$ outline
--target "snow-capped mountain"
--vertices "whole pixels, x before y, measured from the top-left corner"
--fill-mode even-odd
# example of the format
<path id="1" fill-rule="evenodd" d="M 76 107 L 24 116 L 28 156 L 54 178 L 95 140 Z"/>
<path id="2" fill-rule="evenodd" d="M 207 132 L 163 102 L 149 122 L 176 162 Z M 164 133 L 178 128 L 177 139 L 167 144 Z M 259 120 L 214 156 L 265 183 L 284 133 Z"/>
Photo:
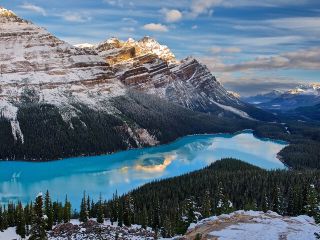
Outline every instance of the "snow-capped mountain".
<path id="1" fill-rule="evenodd" d="M 271 92 L 260 94 L 254 95 L 256 96 L 243 97 L 241 98 L 242 100 L 252 104 L 258 104 L 268 102 L 276 98 L 281 96 L 284 92 L 285 91 L 276 90 L 272 90 Z"/>
<path id="2" fill-rule="evenodd" d="M 207 67 L 199 62 L 194 58 L 190 57 L 180 61 L 176 59 L 174 55 L 168 47 L 160 44 L 155 40 L 149 37 L 145 37 L 138 41 L 131 39 L 124 41 L 114 38 L 112 38 L 90 49 L 95 49 L 106 61 L 114 70 L 116 76 L 120 79 L 122 83 L 131 88 L 150 94 L 152 94 L 192 110 L 197 111 L 213 113 L 217 115 L 230 115 L 250 119 L 260 119 L 262 116 L 271 118 L 272 117 L 262 113 L 257 109 L 239 100 L 237 96 L 226 91 L 219 81 L 214 77 Z"/>
<path id="3" fill-rule="evenodd" d="M 114 76 L 111 70 L 99 56 L 93 51 L 76 48 L 60 40 L 52 35 L 44 29 L 20 18 L 11 11 L 1 8 L 0 11 L 0 73 L 0 111 L 2 116 L 10 120 L 15 139 L 19 138 L 23 143 L 23 137 L 17 117 L 18 108 L 17 105 L 23 101 L 23 97 L 30 92 L 34 93 L 39 102 L 52 104 L 59 106 L 62 116 L 66 121 L 76 114 L 72 103 L 79 101 L 91 106 L 95 108 L 99 108 L 99 95 L 104 95 L 103 100 L 108 97 L 114 97 L 124 94 L 122 84 L 114 79 Z M 99 89 L 93 87 L 99 83 Z M 92 95 L 95 95 L 95 101 L 92 101 Z"/>
<path id="4" fill-rule="evenodd" d="M 261 94 L 247 98 L 243 98 L 243 100 L 256 105 L 262 108 L 274 110 L 282 110 L 286 111 L 300 107 L 308 106 L 312 106 L 320 103 L 320 84 L 316 83 L 300 85 L 295 88 L 285 91 L 281 91 L 275 90 L 269 93 Z"/>
<path id="5" fill-rule="evenodd" d="M 111 39 L 99 45 L 87 45 L 73 46 L 57 38 L 44 29 L 19 17 L 11 11 L 0 7 L 0 135 L 0 159 L 52 159 L 64 156 L 72 156 L 84 154 L 98 154 L 136 147 L 148 146 L 171 141 L 183 135 L 196 133 L 234 131 L 245 127 L 235 124 L 237 119 L 251 120 L 258 117 L 259 110 L 249 106 L 227 92 L 205 67 L 192 57 L 178 62 L 168 47 L 161 45 L 147 36 L 139 41 L 129 40 L 125 42 L 115 39 Z M 190 110 L 217 113 L 210 116 Z"/>

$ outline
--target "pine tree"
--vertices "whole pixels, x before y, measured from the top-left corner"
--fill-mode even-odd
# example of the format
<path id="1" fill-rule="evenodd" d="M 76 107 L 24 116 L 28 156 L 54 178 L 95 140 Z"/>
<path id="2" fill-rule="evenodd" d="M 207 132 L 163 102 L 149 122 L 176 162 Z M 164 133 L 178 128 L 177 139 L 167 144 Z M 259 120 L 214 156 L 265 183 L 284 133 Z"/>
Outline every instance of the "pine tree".
<path id="1" fill-rule="evenodd" d="M 291 186 L 288 191 L 287 207 L 286 214 L 290 216 L 294 216 L 295 214 L 295 195 Z"/>
<path id="2" fill-rule="evenodd" d="M 63 222 L 64 212 L 64 208 L 61 202 L 58 202 L 58 222 L 61 223 Z"/>
<path id="3" fill-rule="evenodd" d="M 66 195 L 65 202 L 63 210 L 63 219 L 64 223 L 66 223 L 70 222 L 71 216 L 71 204 L 68 200 L 68 198 Z"/>
<path id="4" fill-rule="evenodd" d="M 218 199 L 216 207 L 217 215 L 223 214 L 226 213 L 230 213 L 232 210 L 233 206 L 232 202 L 228 199 L 224 193 L 224 190 L 222 186 L 222 184 L 220 181 L 218 188 Z"/>
<path id="5" fill-rule="evenodd" d="M 210 215 L 211 217 L 211 207 L 212 209 L 211 203 L 210 194 L 209 190 L 206 190 L 203 198 L 202 209 L 202 216 L 205 218 L 209 217 Z"/>
<path id="6" fill-rule="evenodd" d="M 3 208 L 3 214 L 2 212 L 3 220 L 3 229 L 7 229 L 9 227 L 8 222 L 8 210 L 7 212 L 5 205 Z"/>
<path id="7" fill-rule="evenodd" d="M 2 206 L 0 203 L 0 231 L 3 231 L 4 229 L 4 224 L 3 213 Z"/>
<path id="8" fill-rule="evenodd" d="M 148 213 L 145 205 L 143 205 L 143 207 L 141 219 L 141 224 L 142 228 L 146 229 L 148 224 Z"/>
<path id="9" fill-rule="evenodd" d="M 320 211 L 319 206 L 318 198 L 317 197 L 317 193 L 313 184 L 311 184 L 308 189 L 306 197 L 306 205 L 304 206 L 304 210 L 307 215 L 318 219 L 320 214 L 319 211 Z"/>
<path id="10" fill-rule="evenodd" d="M 125 196 L 124 200 L 123 217 L 123 222 L 125 226 L 130 227 L 131 225 L 131 217 L 133 213 L 132 212 L 133 208 L 132 210 L 131 196 L 130 195 L 126 195 L 128 196 Z"/>
<path id="11" fill-rule="evenodd" d="M 282 196 L 280 188 L 276 186 L 273 190 L 273 194 L 272 197 L 273 201 L 272 210 L 273 211 L 279 214 L 282 214 L 283 213 L 282 209 L 282 205 L 283 201 L 282 200 Z"/>
<path id="12" fill-rule="evenodd" d="M 9 227 L 14 227 L 16 225 L 15 220 L 15 204 L 13 202 L 9 202 L 8 204 L 7 215 L 7 223 Z"/>
<path id="13" fill-rule="evenodd" d="M 304 214 L 303 199 L 304 198 L 303 194 L 303 190 L 298 186 L 297 185 L 294 189 L 294 216 Z"/>
<path id="14" fill-rule="evenodd" d="M 60 218 L 59 215 L 59 203 L 55 201 L 54 203 L 53 201 L 53 219 L 55 224 L 59 223 Z"/>
<path id="15" fill-rule="evenodd" d="M 86 207 L 87 207 L 88 215 L 88 219 L 92 218 L 93 217 L 92 214 L 92 210 L 93 206 L 91 206 L 90 196 L 88 194 L 87 198 Z"/>
<path id="16" fill-rule="evenodd" d="M 168 238 L 172 237 L 174 233 L 173 232 L 172 225 L 169 217 L 167 217 L 169 216 L 165 217 L 163 225 L 162 234 L 162 235 L 164 238 Z"/>
<path id="17" fill-rule="evenodd" d="M 54 220 L 53 217 L 53 211 L 52 202 L 50 198 L 49 192 L 48 189 L 45 195 L 45 208 L 46 222 L 46 230 L 48 230 L 48 231 L 52 229 Z"/>
<path id="18" fill-rule="evenodd" d="M 118 220 L 118 216 L 119 206 L 119 202 L 117 192 L 117 190 L 115 194 L 113 194 L 113 196 L 111 206 L 111 222 L 113 226 L 113 222 L 119 221 Z"/>
<path id="19" fill-rule="evenodd" d="M 155 197 L 155 198 L 153 206 L 153 221 L 152 226 L 155 232 L 158 233 L 158 231 L 160 227 L 160 205 L 158 197 Z"/>
<path id="20" fill-rule="evenodd" d="M 26 226 L 25 219 L 24 210 L 20 201 L 17 206 L 16 213 L 16 232 L 21 238 L 25 238 L 26 236 Z"/>
<path id="21" fill-rule="evenodd" d="M 187 199 L 186 202 L 186 211 L 187 223 L 189 224 L 195 222 L 196 222 L 195 209 L 195 201 L 194 203 L 193 199 Z"/>
<path id="22" fill-rule="evenodd" d="M 104 221 L 104 214 L 102 202 L 102 197 L 100 193 L 100 195 L 98 204 L 97 215 L 97 222 L 99 223 L 103 223 Z"/>
<path id="23" fill-rule="evenodd" d="M 30 202 L 30 204 L 27 204 L 24 209 L 24 213 L 26 224 L 26 235 L 29 235 L 30 233 L 30 231 L 29 226 L 32 225 L 33 218 L 34 214 L 33 206 L 33 202 Z"/>
<path id="24" fill-rule="evenodd" d="M 117 216 L 118 222 L 118 226 L 121 227 L 123 226 L 123 207 L 122 203 L 119 202 L 118 207 L 118 218 Z"/>
<path id="25" fill-rule="evenodd" d="M 264 193 L 262 199 L 262 210 L 263 212 L 267 212 L 269 209 L 269 200 L 266 193 Z"/>
<path id="26" fill-rule="evenodd" d="M 43 240 L 47 239 L 45 228 L 46 225 L 43 213 L 43 198 L 41 193 L 40 192 L 36 198 L 36 199 L 34 207 L 34 213 L 31 230 L 31 234 L 29 238 L 29 240 Z"/>
<path id="27" fill-rule="evenodd" d="M 87 205 L 86 194 L 84 191 L 83 197 L 81 203 L 80 209 L 80 213 L 79 220 L 82 222 L 87 222 L 89 217 L 89 215 Z"/>

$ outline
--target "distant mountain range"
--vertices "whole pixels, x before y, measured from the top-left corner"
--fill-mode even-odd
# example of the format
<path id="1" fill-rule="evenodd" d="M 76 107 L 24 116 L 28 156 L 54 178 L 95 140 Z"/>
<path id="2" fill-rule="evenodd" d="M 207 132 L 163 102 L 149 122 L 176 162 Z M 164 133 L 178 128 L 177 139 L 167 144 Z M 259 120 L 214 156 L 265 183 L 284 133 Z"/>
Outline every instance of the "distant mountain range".
<path id="1" fill-rule="evenodd" d="M 250 122 L 257 120 L 275 120 L 273 115 L 242 101 L 234 95 L 227 92 L 206 67 L 193 58 L 178 61 L 168 47 L 161 45 L 152 38 L 146 37 L 138 41 L 130 39 L 126 42 L 113 38 L 95 46 L 87 44 L 75 47 L 57 38 L 44 29 L 22 19 L 9 10 L 0 7 L 0 159 L 46 160 L 69 156 L 107 153 L 130 148 L 149 146 L 171 141 L 183 135 L 197 133 L 235 131 L 250 126 Z"/>
<path id="2" fill-rule="evenodd" d="M 293 89 L 286 91 L 279 91 L 275 90 L 269 93 L 263 94 L 257 94 L 259 95 L 243 98 L 242 100 L 255 105 L 263 109 L 274 110 L 286 111 L 290 111 L 299 107 L 313 106 L 320 103 L 320 84 L 307 84 L 305 85 L 301 85 Z"/>

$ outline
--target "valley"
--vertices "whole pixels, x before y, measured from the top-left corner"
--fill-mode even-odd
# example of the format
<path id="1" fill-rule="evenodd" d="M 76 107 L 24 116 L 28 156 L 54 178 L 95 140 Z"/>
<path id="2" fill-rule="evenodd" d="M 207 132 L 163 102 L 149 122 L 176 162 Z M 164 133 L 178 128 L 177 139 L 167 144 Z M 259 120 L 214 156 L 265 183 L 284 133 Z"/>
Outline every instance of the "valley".
<path id="1" fill-rule="evenodd" d="M 299 38 L 281 36 L 282 40 L 271 37 L 249 39 L 250 50 L 242 49 L 247 41 L 225 35 L 216 38 L 215 32 L 226 28 L 225 16 L 220 17 L 221 25 L 205 32 L 208 38 L 203 39 L 195 33 L 211 24 L 193 24 L 201 14 L 201 20 L 214 17 L 216 13 L 212 8 L 234 8 L 232 1 L 201 1 L 195 0 L 184 5 L 192 7 L 181 10 L 165 8 L 173 3 L 148 3 L 147 12 L 157 4 L 164 5 L 153 14 L 161 23 L 147 23 L 138 27 L 146 16 L 135 8 L 139 1 L 130 2 L 128 15 L 134 13 L 137 20 L 126 17 L 118 18 L 128 6 L 119 1 L 102 1 L 110 7 L 104 16 L 110 19 L 92 27 L 101 27 L 99 31 L 85 28 L 98 19 L 83 7 L 96 1 L 84 3 L 79 0 L 79 12 L 48 10 L 30 3 L 16 6 L 17 13 L 0 6 L 0 240 L 23 239 L 33 240 L 136 239 L 189 240 L 276 239 L 307 240 L 320 238 L 320 85 L 316 83 L 301 84 L 292 89 L 280 90 L 281 86 L 293 86 L 281 74 L 291 67 L 314 71 L 305 77 L 314 78 L 318 60 L 317 49 L 276 54 L 263 46 L 271 42 L 295 48 Z M 243 97 L 238 93 L 225 88 L 224 82 L 238 87 L 245 92 L 251 92 L 264 85 L 270 89 L 269 81 L 276 75 L 271 68 L 279 70 L 279 78 L 288 82 L 275 84 L 274 90 Z M 84 35 L 95 41 L 99 35 L 99 43 L 74 44 L 68 43 Z M 107 27 L 116 27 L 119 37 L 100 37 Z M 23 18 L 28 10 L 39 15 L 35 20 L 39 25 Z M 231 26 L 236 34 L 242 31 L 240 22 Z M 60 39 L 71 25 L 75 31 Z M 222 48 L 213 44 L 227 44 L 232 39 L 232 46 Z M 187 26 L 189 35 L 179 31 L 179 27 Z M 69 22 L 70 26 L 56 25 L 59 21 Z M 100 16 L 104 8 L 95 10 L 95 15 Z M 260 22 L 255 26 L 249 26 L 246 32 L 256 29 Z M 174 30 L 182 36 L 170 36 Z M 287 23 L 279 32 L 292 25 Z M 257 54 L 254 61 L 246 60 Z M 117 27 L 125 23 L 129 25 L 124 28 Z M 189 52 L 197 55 L 186 57 Z M 268 8 L 274 4 L 265 3 Z M 272 24 L 266 20 L 263 25 Z M 168 40 L 168 46 L 161 43 Z M 51 33 L 44 26 L 56 33 Z"/>

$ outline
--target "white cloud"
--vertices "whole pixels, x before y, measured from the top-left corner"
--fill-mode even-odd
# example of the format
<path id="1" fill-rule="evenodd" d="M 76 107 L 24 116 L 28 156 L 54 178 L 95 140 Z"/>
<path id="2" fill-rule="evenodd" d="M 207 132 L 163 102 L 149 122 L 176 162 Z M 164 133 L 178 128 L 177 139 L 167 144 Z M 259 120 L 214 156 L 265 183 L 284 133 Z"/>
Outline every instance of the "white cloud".
<path id="1" fill-rule="evenodd" d="M 251 61 L 243 62 L 242 63 L 226 65 L 221 61 L 215 60 L 215 66 L 208 60 L 212 60 L 211 56 L 206 59 L 204 57 L 204 61 L 210 66 L 211 70 L 222 72 L 230 72 L 245 71 L 259 69 L 295 69 L 316 70 L 320 69 L 320 48 L 311 48 L 309 49 L 304 49 L 290 52 L 286 52 L 281 54 L 268 57 L 258 57 Z"/>
<path id="2" fill-rule="evenodd" d="M 131 32 L 129 33 L 135 32 L 135 28 L 131 27 L 124 27 L 120 29 L 125 32 Z"/>
<path id="3" fill-rule="evenodd" d="M 253 6 L 260 7 L 276 7 L 290 5 L 288 6 L 295 5 L 302 5 L 312 1 L 313 0 L 301 0 L 297 1 L 287 0 L 266 0 L 262 1 L 252 0 L 192 0 L 191 6 L 190 9 L 190 13 L 191 17 L 196 17 L 200 15 L 205 13 L 210 15 L 213 13 L 213 9 L 216 7 L 226 7 L 230 8 L 237 7 Z"/>
<path id="4" fill-rule="evenodd" d="M 286 91 L 304 83 L 307 83 L 300 79 L 289 78 L 284 76 L 276 76 L 266 77 L 259 75 L 258 76 L 252 75 L 248 75 L 241 77 L 229 77 L 226 82 L 223 74 L 219 79 L 227 89 L 240 93 L 241 96 L 252 96 L 258 93 L 265 93 L 269 92 L 273 90 L 277 90 Z"/>
<path id="5" fill-rule="evenodd" d="M 241 52 L 241 49 L 237 47 L 230 47 L 222 48 L 217 46 L 213 46 L 215 47 L 210 48 L 211 52 L 215 54 L 222 53 L 237 53 Z"/>
<path id="6" fill-rule="evenodd" d="M 58 16 L 60 16 L 65 20 L 69 22 L 82 23 L 83 23 L 87 22 L 91 20 L 91 17 L 85 16 L 84 15 L 80 13 L 66 12 L 60 15 Z"/>
<path id="7" fill-rule="evenodd" d="M 212 15 L 212 8 L 219 5 L 224 1 L 222 0 L 193 0 L 191 4 L 191 15 L 192 17 L 196 17 L 201 14 L 204 13 L 210 13 L 210 11 Z"/>
<path id="8" fill-rule="evenodd" d="M 194 25 L 190 28 L 193 30 L 198 29 L 198 25 Z"/>
<path id="9" fill-rule="evenodd" d="M 299 31 L 312 33 L 316 32 L 320 33 L 320 17 L 294 17 L 290 18 L 283 18 L 273 19 L 265 21 L 268 24 L 275 28 L 279 28 L 286 29 L 294 31 Z"/>
<path id="10" fill-rule="evenodd" d="M 122 18 L 122 21 L 127 23 L 128 24 L 134 25 L 138 23 L 138 21 L 132 18 L 130 18 L 124 17 L 126 18 Z"/>
<path id="11" fill-rule="evenodd" d="M 145 25 L 144 24 L 143 29 L 150 31 L 161 32 L 166 32 L 168 31 L 168 27 L 159 23 L 150 23 Z"/>
<path id="12" fill-rule="evenodd" d="M 285 36 L 265 37 L 259 37 L 245 38 L 241 38 L 237 40 L 238 44 L 241 44 L 249 46 L 255 46 L 259 47 L 263 46 L 278 45 L 284 44 L 295 43 L 300 42 L 304 40 L 304 37 L 302 36 L 296 36 L 292 35 L 294 36 Z"/>
<path id="13" fill-rule="evenodd" d="M 120 8 L 124 7 L 124 4 L 122 0 L 105 0 L 102 2 L 104 2 L 110 5 L 115 6 L 122 7 Z M 130 4 L 131 7 L 133 3 L 132 2 L 128 3 Z"/>
<path id="14" fill-rule="evenodd" d="M 41 15 L 46 16 L 47 14 L 45 9 L 41 7 L 37 6 L 33 4 L 27 3 L 24 4 L 20 6 L 20 7 L 26 10 L 27 10 L 41 14 Z"/>
<path id="15" fill-rule="evenodd" d="M 182 14 L 179 10 L 174 9 L 170 10 L 166 9 L 162 9 L 160 12 L 163 14 L 164 14 L 165 21 L 168 22 L 176 22 L 181 20 L 183 15 Z"/>

